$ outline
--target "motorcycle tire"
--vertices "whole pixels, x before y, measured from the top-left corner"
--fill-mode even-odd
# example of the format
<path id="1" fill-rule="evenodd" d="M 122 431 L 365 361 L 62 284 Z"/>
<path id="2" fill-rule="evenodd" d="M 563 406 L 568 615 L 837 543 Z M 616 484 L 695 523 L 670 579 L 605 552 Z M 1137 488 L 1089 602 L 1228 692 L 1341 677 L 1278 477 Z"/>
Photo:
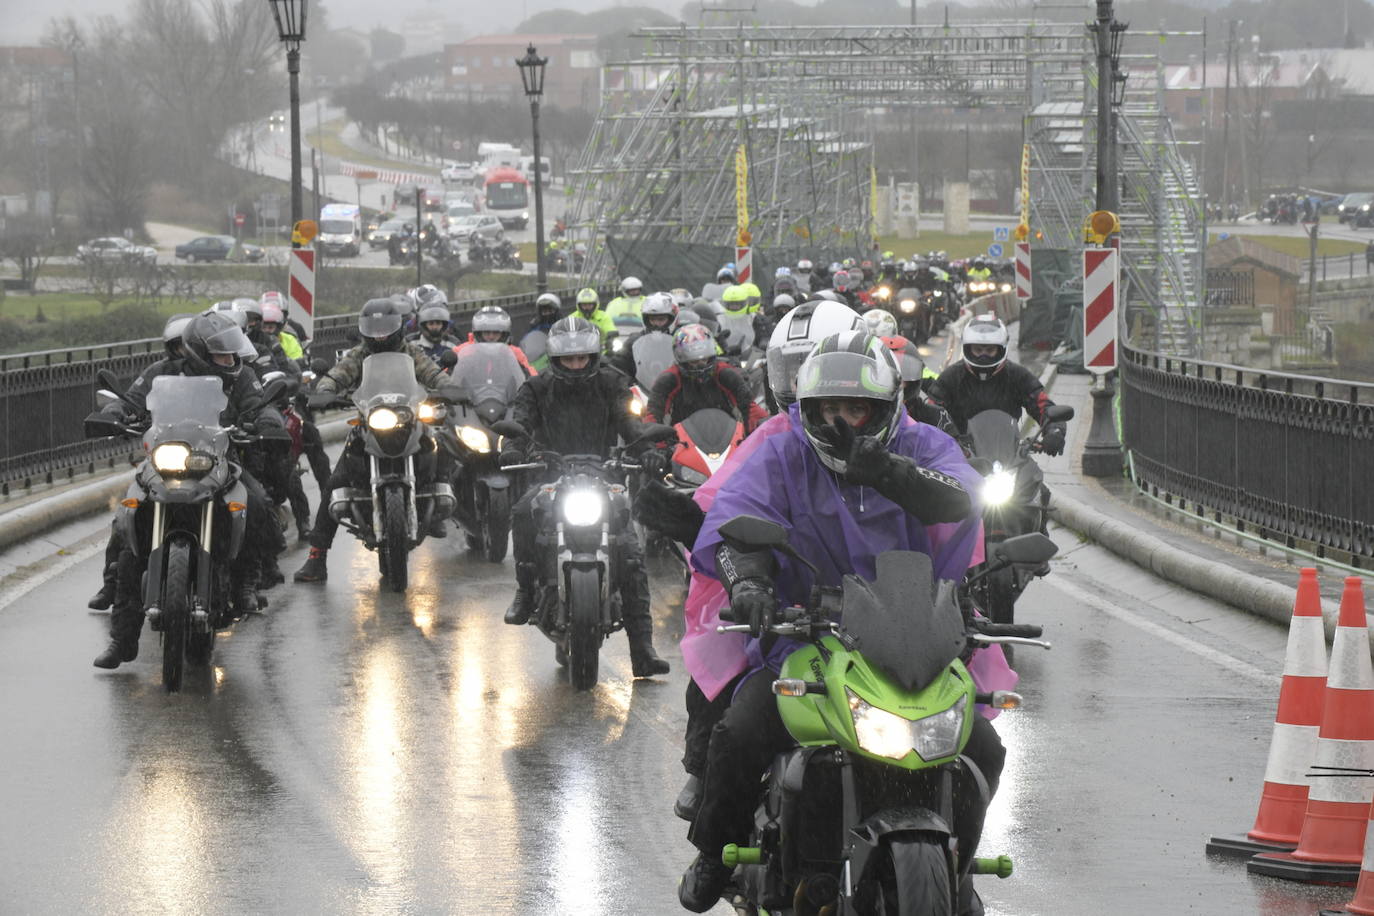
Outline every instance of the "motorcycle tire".
<path id="1" fill-rule="evenodd" d="M 383 573 L 391 590 L 398 593 L 405 591 L 408 583 L 408 540 L 406 532 L 406 516 L 405 493 L 403 489 L 393 486 L 384 492 L 382 506 L 381 544 L 379 548 L 379 555 Z"/>
<path id="2" fill-rule="evenodd" d="M 164 583 L 162 593 L 162 609 L 163 685 L 168 693 L 180 691 L 182 685 L 190 623 L 192 578 L 191 573 L 191 545 L 185 539 L 168 543 L 166 550 Z"/>
<path id="3" fill-rule="evenodd" d="M 601 622 L 601 597 L 598 571 L 587 569 L 573 569 L 568 572 L 568 630 L 565 636 L 569 676 L 573 687 L 578 691 L 588 690 L 595 686 L 598 678 L 599 650 L 602 641 Z"/>
<path id="4" fill-rule="evenodd" d="M 1015 571 L 1011 569 L 1004 569 L 989 575 L 984 584 L 985 605 L 983 610 L 994 623 L 1014 623 L 1014 607 L 1017 595 L 1015 580 Z M 1013 660 L 1014 654 L 1013 646 L 1003 644 L 1002 649 L 1009 665 Z"/>
<path id="5" fill-rule="evenodd" d="M 874 865 L 878 887 L 877 904 L 871 911 L 878 916 L 954 916 L 954 905 L 948 861 L 944 849 L 933 835 L 900 836 L 886 840 L 877 855 L 877 861 Z"/>
<path id="6" fill-rule="evenodd" d="M 508 549 L 511 521 L 511 509 L 508 490 L 489 490 L 487 498 L 486 514 L 483 523 L 483 548 L 486 559 L 494 564 L 504 561 Z"/>

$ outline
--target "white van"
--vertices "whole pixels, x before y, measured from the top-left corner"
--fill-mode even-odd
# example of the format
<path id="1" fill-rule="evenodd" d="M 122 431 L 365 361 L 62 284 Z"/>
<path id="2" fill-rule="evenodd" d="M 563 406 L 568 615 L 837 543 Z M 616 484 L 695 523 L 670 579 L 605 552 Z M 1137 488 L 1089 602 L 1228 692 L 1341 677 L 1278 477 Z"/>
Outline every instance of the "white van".
<path id="1" fill-rule="evenodd" d="M 317 241 L 317 246 L 327 254 L 354 257 L 360 254 L 363 237 L 363 225 L 359 206 L 349 204 L 330 204 L 323 207 L 320 213 Z"/>
<path id="2" fill-rule="evenodd" d="M 480 163 L 480 170 L 485 173 L 491 169 L 501 167 L 520 168 L 521 153 L 519 148 L 506 143 L 483 142 L 478 145 L 478 152 Z"/>
<path id="3" fill-rule="evenodd" d="M 535 176 L 534 171 L 534 156 L 521 156 L 519 162 L 519 168 L 529 181 L 533 181 Z M 540 156 L 540 163 L 541 183 L 546 186 L 552 181 L 551 165 L 548 157 Z"/>

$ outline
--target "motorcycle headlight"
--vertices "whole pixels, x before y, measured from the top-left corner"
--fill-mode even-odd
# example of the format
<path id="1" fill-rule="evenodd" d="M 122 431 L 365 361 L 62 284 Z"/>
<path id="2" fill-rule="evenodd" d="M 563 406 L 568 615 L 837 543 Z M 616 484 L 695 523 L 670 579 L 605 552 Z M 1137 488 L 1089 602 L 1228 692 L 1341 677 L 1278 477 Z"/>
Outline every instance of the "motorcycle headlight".
<path id="1" fill-rule="evenodd" d="M 876 294 L 877 298 L 885 300 L 889 298 L 892 292 L 886 287 L 877 287 Z"/>
<path id="2" fill-rule="evenodd" d="M 379 431 L 386 431 L 395 429 L 402 422 L 397 412 L 389 408 L 377 408 L 370 412 L 367 419 L 368 425 L 371 429 Z"/>
<path id="3" fill-rule="evenodd" d="M 431 402 L 422 402 L 417 409 L 417 418 L 422 422 L 429 423 L 433 423 L 442 418 L 442 411 L 437 405 Z"/>
<path id="4" fill-rule="evenodd" d="M 952 756 L 957 752 L 967 705 L 967 695 L 961 696 L 953 707 L 936 714 L 913 722 L 869 704 L 852 691 L 845 688 L 859 746 L 870 753 L 900 761 L 913 749 L 923 760 L 930 761 Z"/>
<path id="5" fill-rule="evenodd" d="M 528 220 L 529 218 L 529 213 L 527 212 L 523 212 L 522 215 L 522 219 L 524 219 Z"/>
<path id="6" fill-rule="evenodd" d="M 187 462 L 191 455 L 191 451 L 188 445 L 181 443 L 171 442 L 158 445 L 153 449 L 151 457 L 153 465 L 159 472 L 183 472 L 187 470 Z"/>
<path id="7" fill-rule="evenodd" d="M 573 490 L 563 497 L 561 509 L 564 522 L 572 527 L 586 527 L 600 523 L 604 510 L 604 502 L 600 494 L 590 490 Z"/>
<path id="8" fill-rule="evenodd" d="M 1001 284 L 1000 291 L 1003 293 L 1007 293 L 1012 291 L 1012 284 L 1005 282 Z"/>
<path id="9" fill-rule="evenodd" d="M 1010 501 L 1015 491 L 1016 477 L 1010 470 L 996 470 L 984 480 L 982 492 L 983 504 L 991 506 L 1000 506 Z"/>
<path id="10" fill-rule="evenodd" d="M 937 298 L 941 297 L 943 294 L 941 290 L 933 290 L 933 296 Z"/>
<path id="11" fill-rule="evenodd" d="M 637 417 L 642 417 L 645 410 L 645 403 L 639 396 L 632 396 L 629 406 L 630 413 Z"/>
<path id="12" fill-rule="evenodd" d="M 900 310 L 904 313 L 911 313 L 916 310 L 917 304 L 914 300 L 909 299 L 905 299 L 900 302 Z"/>
<path id="13" fill-rule="evenodd" d="M 466 425 L 458 429 L 459 438 L 465 447 L 479 454 L 488 454 L 491 450 L 490 436 L 485 430 L 471 425 Z"/>
<path id="14" fill-rule="evenodd" d="M 623 337 L 617 337 L 612 340 L 611 346 L 612 352 L 618 352 L 622 351 L 625 345 Z"/>

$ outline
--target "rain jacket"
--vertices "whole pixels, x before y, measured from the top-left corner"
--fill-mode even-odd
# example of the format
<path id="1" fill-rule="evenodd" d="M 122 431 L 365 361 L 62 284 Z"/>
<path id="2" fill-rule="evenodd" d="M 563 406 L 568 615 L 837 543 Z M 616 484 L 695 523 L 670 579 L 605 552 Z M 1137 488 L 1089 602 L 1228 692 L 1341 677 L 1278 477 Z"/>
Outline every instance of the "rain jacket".
<path id="1" fill-rule="evenodd" d="M 646 297 L 643 295 L 632 297 L 622 295 L 614 299 L 606 306 L 605 313 L 612 321 L 623 315 L 633 316 L 636 320 L 640 319 L 642 306 Z"/>
<path id="2" fill-rule="evenodd" d="M 821 568 L 824 584 L 839 584 L 845 571 L 873 578 L 875 556 L 889 549 L 913 549 L 932 555 L 937 578 L 961 578 L 968 566 L 982 561 L 982 534 L 977 505 L 965 522 L 925 526 L 872 489 L 841 483 L 814 455 L 802 429 L 796 404 L 788 413 L 771 418 L 742 443 L 731 458 L 693 497 L 708 514 L 693 551 L 693 572 L 686 605 L 686 632 L 680 646 L 688 671 L 708 698 L 714 698 L 737 674 L 765 665 L 757 643 L 741 633 L 715 633 L 720 611 L 729 599 L 715 576 L 714 551 L 720 540 L 718 526 L 744 512 L 779 521 L 787 527 L 792 544 Z M 981 476 L 967 464 L 954 440 L 938 430 L 903 417 L 892 450 L 928 467 L 955 476 L 974 494 Z M 981 690 L 1006 689 L 1017 682 L 999 646 L 976 652 L 970 668 Z M 783 557 L 777 578 L 780 597 L 787 602 L 804 603 L 812 583 L 810 571 Z M 767 662 L 776 666 L 797 644 L 779 640 Z M 859 511 L 861 488 L 863 511 Z"/>
<path id="3" fill-rule="evenodd" d="M 358 344 L 347 352 L 317 383 L 316 390 L 320 392 L 330 392 L 350 393 L 361 383 L 363 362 L 371 354 L 364 344 Z M 398 351 L 412 356 L 416 367 L 416 377 L 420 384 L 429 389 L 437 389 L 443 387 L 447 381 L 447 376 L 422 348 L 407 340 Z"/>

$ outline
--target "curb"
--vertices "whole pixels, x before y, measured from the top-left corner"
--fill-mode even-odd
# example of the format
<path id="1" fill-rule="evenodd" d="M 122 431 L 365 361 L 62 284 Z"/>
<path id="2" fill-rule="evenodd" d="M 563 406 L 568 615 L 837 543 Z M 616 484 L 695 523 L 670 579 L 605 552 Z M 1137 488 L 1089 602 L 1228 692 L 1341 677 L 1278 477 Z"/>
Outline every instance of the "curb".
<path id="1" fill-rule="evenodd" d="M 0 552 L 23 542 L 40 536 L 53 529 L 88 515 L 112 511 L 114 502 L 127 491 L 131 481 L 130 468 L 116 472 L 108 478 L 91 482 L 0 514 Z M 326 422 L 319 426 L 322 441 L 327 445 L 339 442 L 346 438 L 349 428 L 344 418 Z"/>

